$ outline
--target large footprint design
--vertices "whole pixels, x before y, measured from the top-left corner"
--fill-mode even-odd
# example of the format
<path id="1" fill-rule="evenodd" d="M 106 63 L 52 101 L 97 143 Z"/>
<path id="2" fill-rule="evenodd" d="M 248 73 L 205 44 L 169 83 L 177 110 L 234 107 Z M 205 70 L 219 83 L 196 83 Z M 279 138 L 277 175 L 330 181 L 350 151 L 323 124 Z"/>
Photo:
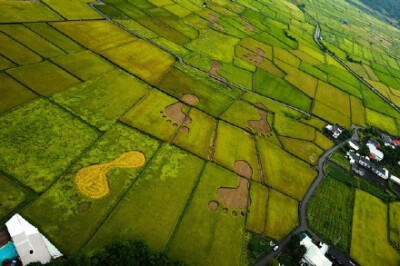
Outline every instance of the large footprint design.
<path id="1" fill-rule="evenodd" d="M 110 169 L 115 168 L 137 168 L 143 166 L 145 163 L 145 157 L 143 153 L 138 151 L 130 151 L 121 154 L 118 158 L 110 162 L 102 164 L 92 165 L 82 168 L 78 171 L 75 178 L 75 182 L 77 187 L 81 194 L 94 199 L 98 199 L 108 195 L 110 190 L 107 178 L 107 173 Z"/>

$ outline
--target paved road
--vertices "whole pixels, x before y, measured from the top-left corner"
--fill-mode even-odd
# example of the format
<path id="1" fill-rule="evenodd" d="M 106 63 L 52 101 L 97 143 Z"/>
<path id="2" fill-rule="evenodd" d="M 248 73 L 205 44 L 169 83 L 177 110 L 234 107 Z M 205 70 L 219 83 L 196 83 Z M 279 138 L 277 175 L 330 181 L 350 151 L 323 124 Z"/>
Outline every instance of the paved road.
<path id="1" fill-rule="evenodd" d="M 336 61 L 355 77 L 363 84 L 366 86 L 376 94 L 383 100 L 391 106 L 397 111 L 400 112 L 400 108 L 397 106 L 384 96 L 376 89 L 370 84 L 366 81 L 352 69 L 342 60 L 339 58 L 325 47 L 321 42 L 320 33 L 321 35 L 321 28 L 319 22 L 306 11 L 302 8 L 301 7 L 302 12 L 303 12 L 310 18 L 315 22 L 316 26 L 314 33 L 314 40 L 316 43 L 320 48 L 321 49 L 327 53 Z M 297 5 L 297 4 L 296 0 L 293 0 L 293 3 Z"/>
<path id="2" fill-rule="evenodd" d="M 323 169 L 323 167 L 328 158 L 345 144 L 348 140 L 346 140 L 336 145 L 332 148 L 324 153 L 318 160 L 318 175 L 309 188 L 306 194 L 302 200 L 299 205 L 299 213 L 300 225 L 295 229 L 283 240 L 278 244 L 279 248 L 277 250 L 270 253 L 258 262 L 255 265 L 260 266 L 265 265 L 268 261 L 277 256 L 288 243 L 292 235 L 297 234 L 301 232 L 306 231 L 311 235 L 311 237 L 317 240 L 323 240 L 309 228 L 307 220 L 307 210 L 308 204 L 313 194 L 325 176 Z M 350 140 L 358 141 L 358 130 L 362 127 L 354 126 L 353 124 L 352 128 L 354 131 L 352 136 Z"/>

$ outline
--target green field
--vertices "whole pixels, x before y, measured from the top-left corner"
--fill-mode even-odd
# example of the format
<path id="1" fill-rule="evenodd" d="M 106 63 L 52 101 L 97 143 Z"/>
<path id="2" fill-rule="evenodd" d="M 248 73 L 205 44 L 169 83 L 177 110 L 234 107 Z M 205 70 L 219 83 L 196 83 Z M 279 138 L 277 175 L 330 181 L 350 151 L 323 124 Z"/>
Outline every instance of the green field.
<path id="1" fill-rule="evenodd" d="M 400 245 L 397 198 L 395 194 L 349 172 L 350 166 L 342 150 L 331 155 L 322 170 L 317 163 L 336 144 L 322 133 L 326 124 L 338 124 L 350 129 L 351 125 L 375 126 L 399 139 L 400 113 L 333 58 L 334 54 L 393 104 L 400 106 L 400 30 L 392 26 L 383 14 L 370 10 L 360 1 L 299 0 L 295 3 L 287 0 L 219 0 L 202 2 L 198 0 L 108 0 L 28 1 L 0 0 L 0 221 L 4 222 L 18 212 L 44 234 L 70 261 L 77 252 L 90 254 L 117 240 L 145 241 L 151 251 L 160 252 L 190 265 L 249 265 L 255 263 L 254 239 L 283 240 L 300 224 L 299 206 L 308 206 L 309 226 L 330 245 L 334 244 L 362 265 L 397 265 L 400 260 Z M 320 170 L 326 175 L 309 203 L 304 196 Z M 320 24 L 323 49 L 314 41 L 315 21 Z M 164 265 L 163 254 L 151 258 L 155 265 Z M 110 255 L 110 264 L 130 264 L 120 262 Z"/>
<path id="2" fill-rule="evenodd" d="M 400 256 L 394 248 L 389 243 L 387 205 L 378 199 L 360 190 L 356 190 L 353 219 L 351 255 L 358 263 L 365 265 L 375 265 L 383 263 L 385 265 L 397 265 L 400 261 Z M 371 226 L 372 223 L 375 226 Z"/>
<path id="3" fill-rule="evenodd" d="M 350 248 L 351 235 L 352 229 L 352 220 L 355 189 L 346 185 L 335 179 L 329 176 L 328 175 L 320 185 L 310 201 L 307 212 L 308 221 L 312 229 L 313 229 L 323 237 L 347 253 Z"/>

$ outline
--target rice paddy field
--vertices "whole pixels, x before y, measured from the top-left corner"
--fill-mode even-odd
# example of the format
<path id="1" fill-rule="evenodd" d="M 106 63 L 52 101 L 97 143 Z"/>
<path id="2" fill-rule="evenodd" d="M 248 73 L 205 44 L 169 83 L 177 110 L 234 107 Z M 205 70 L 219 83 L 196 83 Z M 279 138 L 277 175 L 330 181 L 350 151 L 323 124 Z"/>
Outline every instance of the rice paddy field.
<path id="1" fill-rule="evenodd" d="M 248 265 L 250 261 L 247 246 L 250 233 L 281 241 L 299 226 L 299 208 L 309 187 L 318 175 L 317 166 L 320 156 L 336 144 L 321 132 L 328 123 L 336 123 L 348 129 L 353 125 L 377 127 L 393 135 L 400 135 L 400 114 L 317 46 L 313 39 L 314 23 L 292 2 L 285 0 L 212 0 L 204 2 L 197 0 L 104 0 L 102 5 L 79 0 L 63 1 L 22 1 L 2 0 L 0 4 L 0 223 L 4 222 L 17 212 L 34 225 L 67 256 L 79 251 L 90 254 L 115 240 L 144 240 L 150 248 L 192 265 Z M 397 203 L 384 203 L 371 195 L 328 177 L 320 186 L 310 204 L 309 224 L 331 242 L 341 237 L 339 246 L 361 264 L 370 265 L 381 259 L 387 265 L 397 265 L 400 255 L 392 246 L 399 246 Z M 307 11 L 321 22 L 323 43 L 396 105 L 400 103 L 400 64 L 396 55 L 400 49 L 400 31 L 342 0 L 333 2 L 301 0 Z M 346 168 L 342 157 L 335 155 L 330 160 Z M 342 25 L 340 17 L 355 18 L 347 25 Z M 384 254 L 376 258 L 371 258 L 373 248 Z M 368 220 L 376 220 L 378 226 L 370 229 Z M 358 235 L 369 235 L 365 241 Z M 373 211 L 365 210 L 373 203 Z M 371 235 L 380 240 L 378 245 Z"/>

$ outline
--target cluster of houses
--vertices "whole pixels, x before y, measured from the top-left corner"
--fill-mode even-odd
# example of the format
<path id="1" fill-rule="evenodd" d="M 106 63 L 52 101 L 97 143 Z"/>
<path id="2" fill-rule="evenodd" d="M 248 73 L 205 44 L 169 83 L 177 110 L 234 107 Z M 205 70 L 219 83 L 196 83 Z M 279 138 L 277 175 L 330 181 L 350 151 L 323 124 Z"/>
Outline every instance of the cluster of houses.
<path id="1" fill-rule="evenodd" d="M 43 235 L 39 231 L 39 230 L 18 214 L 15 214 L 10 220 L 6 222 L 7 232 L 6 231 L 8 240 L 4 241 L 4 246 L 0 246 L 0 265 L 7 262 L 10 265 L 19 265 L 18 260 L 23 265 L 27 265 L 34 262 L 40 262 L 41 264 L 45 264 L 56 258 L 63 256 L 59 250 Z"/>
<path id="2" fill-rule="evenodd" d="M 353 171 L 362 176 L 364 175 L 366 170 L 370 171 L 381 178 L 385 180 L 389 179 L 396 183 L 400 185 L 400 179 L 395 176 L 390 174 L 388 170 L 380 167 L 375 163 L 373 161 L 379 162 L 383 160 L 384 156 L 383 152 L 378 149 L 381 148 L 381 143 L 371 138 L 365 143 L 369 150 L 369 156 L 363 156 L 356 152 L 360 149 L 358 144 L 352 141 L 349 141 L 349 145 L 351 148 L 346 154 L 350 162 Z M 385 146 L 388 146 L 394 149 L 396 146 L 400 146 L 400 140 L 393 139 L 389 136 L 385 134 L 380 134 Z"/>
<path id="3" fill-rule="evenodd" d="M 330 124 L 326 126 L 325 129 L 327 133 L 328 134 L 335 139 L 338 139 L 341 134 L 342 134 L 344 130 L 345 129 L 337 124 L 331 125 Z"/>

